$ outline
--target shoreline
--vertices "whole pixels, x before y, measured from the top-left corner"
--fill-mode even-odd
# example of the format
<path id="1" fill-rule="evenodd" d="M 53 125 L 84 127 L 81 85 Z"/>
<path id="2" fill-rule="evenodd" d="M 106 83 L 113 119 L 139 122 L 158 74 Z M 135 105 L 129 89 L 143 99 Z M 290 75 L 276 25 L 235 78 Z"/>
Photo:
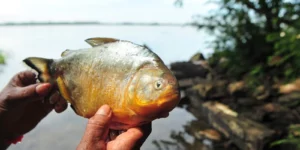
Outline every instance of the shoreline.
<path id="1" fill-rule="evenodd" d="M 36 22 L 32 21 L 34 22 L 8 22 L 0 23 L 0 27 L 3 26 L 55 26 L 70 25 L 74 26 L 89 25 L 108 26 L 194 26 L 197 24 L 193 23 L 163 23 L 151 22 L 147 23 L 131 22 L 121 22 L 117 23 L 109 22 L 71 22 Z"/>

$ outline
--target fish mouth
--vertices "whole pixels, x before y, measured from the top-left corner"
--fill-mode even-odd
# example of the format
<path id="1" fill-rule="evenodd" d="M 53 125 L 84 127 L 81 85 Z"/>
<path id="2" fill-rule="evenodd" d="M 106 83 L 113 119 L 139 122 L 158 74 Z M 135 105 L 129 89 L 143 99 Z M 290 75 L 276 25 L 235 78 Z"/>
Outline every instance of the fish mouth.
<path id="1" fill-rule="evenodd" d="M 174 93 L 174 91 L 169 93 L 166 95 L 165 95 L 163 99 L 158 102 L 158 108 L 159 106 L 161 110 L 156 116 L 157 119 L 162 118 L 167 118 L 169 116 L 169 112 L 173 110 L 178 104 L 180 100 L 180 95 L 179 91 L 176 90 Z"/>
<path id="2" fill-rule="evenodd" d="M 162 97 L 165 97 L 157 103 L 159 104 L 157 105 L 163 105 L 165 103 L 170 103 L 174 102 L 175 103 L 176 101 L 176 106 L 180 99 L 180 92 L 177 90 L 174 91 L 170 92 Z"/>

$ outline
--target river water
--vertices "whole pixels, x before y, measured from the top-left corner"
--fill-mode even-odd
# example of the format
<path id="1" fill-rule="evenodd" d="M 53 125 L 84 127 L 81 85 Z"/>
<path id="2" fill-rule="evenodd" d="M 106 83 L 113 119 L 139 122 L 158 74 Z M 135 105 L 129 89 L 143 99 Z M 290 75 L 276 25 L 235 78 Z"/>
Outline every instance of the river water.
<path id="1" fill-rule="evenodd" d="M 112 37 L 131 41 L 140 44 L 146 44 L 156 53 L 161 57 L 166 64 L 170 64 L 171 62 L 188 60 L 195 52 L 201 52 L 207 55 L 211 51 L 205 48 L 205 44 L 207 39 L 207 35 L 191 27 L 171 27 L 165 26 L 161 27 L 151 26 L 106 26 L 89 25 L 85 26 L 28 26 L 0 27 L 0 49 L 4 50 L 7 58 L 7 64 L 1 68 L 0 77 L 0 88 L 2 89 L 13 75 L 18 72 L 27 69 L 22 60 L 27 57 L 31 56 L 53 58 L 59 58 L 62 51 L 66 49 L 73 49 L 86 48 L 90 46 L 84 40 L 91 37 Z M 64 112 L 58 115 L 54 112 L 50 113 L 36 128 L 24 136 L 22 143 L 10 147 L 11 150 L 23 149 L 38 150 L 63 149 L 67 150 L 75 149 L 84 131 L 87 120 L 78 116 L 69 108 Z M 183 109 L 177 108 L 171 112 L 169 117 L 165 119 L 158 119 L 153 122 L 153 130 L 151 134 L 144 144 L 142 149 L 147 150 L 158 149 L 153 142 L 155 140 L 169 140 L 171 131 L 183 131 L 183 124 L 194 119 L 194 117 Z M 192 140 L 187 137 L 187 140 Z"/>

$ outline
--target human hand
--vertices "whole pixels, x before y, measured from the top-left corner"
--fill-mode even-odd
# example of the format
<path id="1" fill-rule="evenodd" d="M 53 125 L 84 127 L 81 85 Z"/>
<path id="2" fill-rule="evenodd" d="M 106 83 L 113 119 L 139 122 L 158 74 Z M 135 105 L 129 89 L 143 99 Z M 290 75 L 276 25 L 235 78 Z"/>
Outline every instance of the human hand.
<path id="1" fill-rule="evenodd" d="M 124 150 L 139 149 L 142 145 L 151 132 L 151 123 L 143 126 L 139 128 L 131 128 L 117 136 L 114 140 L 108 141 L 107 142 L 109 132 L 109 128 L 108 127 L 112 116 L 112 112 L 109 106 L 107 105 L 103 105 L 96 113 L 94 116 L 89 119 L 85 132 L 81 141 L 77 148 L 77 150 Z"/>
<path id="2" fill-rule="evenodd" d="M 49 98 L 52 103 L 51 105 L 49 101 L 44 98 L 49 95 L 50 92 L 53 87 L 50 83 L 36 83 L 36 76 L 33 72 L 29 71 L 25 71 L 17 74 L 13 77 L 5 88 L 0 93 L 0 147 L 4 139 L 11 139 L 17 137 L 26 133 L 33 129 L 50 111 L 54 108 L 57 113 L 62 112 L 67 108 L 67 104 L 65 100 L 60 97 L 58 93 L 53 93 Z"/>

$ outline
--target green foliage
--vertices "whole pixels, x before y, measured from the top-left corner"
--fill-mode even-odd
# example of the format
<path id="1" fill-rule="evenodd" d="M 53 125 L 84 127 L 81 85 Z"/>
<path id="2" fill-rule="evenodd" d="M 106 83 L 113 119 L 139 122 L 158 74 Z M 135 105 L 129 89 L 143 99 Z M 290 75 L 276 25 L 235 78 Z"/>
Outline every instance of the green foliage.
<path id="1" fill-rule="evenodd" d="M 268 75 L 277 79 L 283 79 L 288 82 L 296 78 L 300 73 L 300 15 L 300 2 L 296 0 L 271 0 L 273 1 L 265 0 L 256 1 L 242 0 L 218 0 L 217 2 L 220 6 L 220 8 L 208 16 L 199 18 L 201 23 L 194 23 L 200 28 L 204 28 L 215 35 L 217 40 L 213 41 L 213 45 L 215 52 L 210 59 L 212 63 L 219 59 L 224 57 L 229 60 L 221 67 L 225 67 L 226 73 L 237 80 L 245 78 L 251 80 L 253 85 L 258 82 L 264 82 Z"/>
<path id="2" fill-rule="evenodd" d="M 289 128 L 289 132 L 286 138 L 273 142 L 272 142 L 270 146 L 273 147 L 278 145 L 287 144 L 291 144 L 296 146 L 298 150 L 299 148 L 300 150 L 300 125 L 291 125 Z"/>
<path id="3" fill-rule="evenodd" d="M 277 72 L 276 76 L 284 78 L 286 82 L 288 82 L 295 79 L 296 78 L 300 75 L 300 31 L 298 25 L 294 25 L 296 26 L 292 26 L 282 29 L 280 32 L 276 33 L 272 33 L 267 36 L 267 40 L 275 43 L 274 47 L 274 51 L 272 55 L 268 57 L 268 65 L 271 67 L 275 67 L 282 72 Z"/>
<path id="4" fill-rule="evenodd" d="M 256 1 L 252 0 L 214 0 L 215 4 L 219 5 L 219 9 L 207 16 L 198 18 L 193 24 L 201 29 L 205 29 L 216 37 L 212 44 L 215 51 L 208 60 L 212 67 L 215 67 L 218 73 L 226 74 L 226 77 L 230 77 L 229 80 L 245 80 L 250 92 L 260 85 L 266 85 L 271 86 L 278 81 L 290 82 L 300 77 L 300 0 L 260 0 Z M 271 146 L 283 144 L 293 144 L 300 150 L 300 125 L 293 125 L 289 127 L 289 133 L 287 137 L 283 139 L 273 142 Z M 295 106 L 300 101 L 295 101 Z M 220 61 L 225 59 L 227 61 Z"/>
<path id="5" fill-rule="evenodd" d="M 0 49 L 0 64 L 5 64 L 5 58 L 3 53 Z"/>

